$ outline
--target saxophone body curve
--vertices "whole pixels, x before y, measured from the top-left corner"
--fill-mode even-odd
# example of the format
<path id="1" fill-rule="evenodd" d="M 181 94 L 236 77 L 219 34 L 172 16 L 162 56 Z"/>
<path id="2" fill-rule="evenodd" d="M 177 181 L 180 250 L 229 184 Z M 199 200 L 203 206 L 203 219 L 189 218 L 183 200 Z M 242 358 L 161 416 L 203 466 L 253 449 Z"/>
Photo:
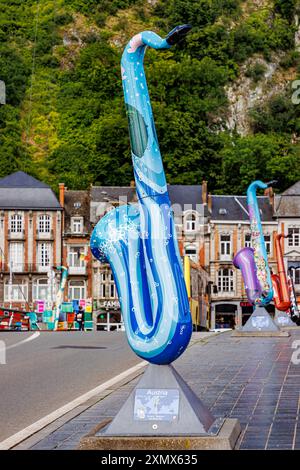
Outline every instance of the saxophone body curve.
<path id="1" fill-rule="evenodd" d="M 269 304 L 273 298 L 273 290 L 264 237 L 263 233 L 259 208 L 257 198 L 257 188 L 264 189 L 270 186 L 273 182 L 267 183 L 257 180 L 250 184 L 247 191 L 247 202 L 250 222 L 251 238 L 252 248 L 248 247 L 241 249 L 234 257 L 233 262 L 234 266 L 241 270 L 245 286 L 246 293 L 249 301 L 252 305 L 264 306 Z"/>
<path id="2" fill-rule="evenodd" d="M 164 49 L 169 47 L 188 32 L 191 27 L 187 25 L 175 28 L 165 39 L 150 31 L 143 32 L 134 36 L 126 47 L 122 56 L 121 67 L 124 96 L 128 120 L 133 165 L 138 203 L 120 206 L 106 214 L 96 225 L 91 238 L 91 251 L 96 258 L 109 263 L 115 279 L 126 333 L 129 344 L 136 354 L 149 362 L 157 364 L 169 364 L 181 355 L 189 343 L 192 331 L 192 324 L 188 298 L 178 246 L 172 211 L 167 189 L 167 185 L 152 112 L 143 63 L 146 47 L 157 49 Z"/>

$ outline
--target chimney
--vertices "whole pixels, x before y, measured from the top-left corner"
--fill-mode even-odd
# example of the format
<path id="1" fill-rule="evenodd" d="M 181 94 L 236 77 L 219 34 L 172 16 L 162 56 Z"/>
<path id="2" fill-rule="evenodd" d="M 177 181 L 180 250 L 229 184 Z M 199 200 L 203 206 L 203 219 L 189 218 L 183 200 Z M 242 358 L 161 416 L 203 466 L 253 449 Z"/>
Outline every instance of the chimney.
<path id="1" fill-rule="evenodd" d="M 269 198 L 269 201 L 272 207 L 274 213 L 275 205 L 275 195 L 272 187 L 268 187 L 264 192 L 264 195 Z"/>
<path id="2" fill-rule="evenodd" d="M 131 188 L 135 188 L 135 181 L 133 180 L 130 181 L 130 186 Z"/>
<path id="3" fill-rule="evenodd" d="M 61 206 L 64 207 L 65 197 L 65 188 L 66 190 L 64 183 L 59 183 L 59 201 Z"/>
<path id="4" fill-rule="evenodd" d="M 210 193 L 209 192 L 207 201 L 208 207 L 208 209 L 211 214 L 212 210 L 212 194 Z"/>
<path id="5" fill-rule="evenodd" d="M 202 183 L 202 203 L 205 204 L 208 202 L 207 197 L 207 181 L 203 180 Z"/>

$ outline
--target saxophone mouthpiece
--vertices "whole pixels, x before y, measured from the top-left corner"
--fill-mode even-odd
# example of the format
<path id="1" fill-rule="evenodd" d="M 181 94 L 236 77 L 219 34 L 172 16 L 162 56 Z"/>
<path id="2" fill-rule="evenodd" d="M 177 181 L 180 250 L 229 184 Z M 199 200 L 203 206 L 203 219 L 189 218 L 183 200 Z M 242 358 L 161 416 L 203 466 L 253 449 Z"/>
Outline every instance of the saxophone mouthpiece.
<path id="1" fill-rule="evenodd" d="M 269 187 L 276 186 L 278 184 L 278 180 L 273 180 L 271 181 L 266 183 L 267 186 Z"/>
<path id="2" fill-rule="evenodd" d="M 167 35 L 166 40 L 169 45 L 173 45 L 177 43 L 183 39 L 188 33 L 191 30 L 192 26 L 188 24 L 184 24 L 186 25 L 181 25 L 177 26 Z"/>

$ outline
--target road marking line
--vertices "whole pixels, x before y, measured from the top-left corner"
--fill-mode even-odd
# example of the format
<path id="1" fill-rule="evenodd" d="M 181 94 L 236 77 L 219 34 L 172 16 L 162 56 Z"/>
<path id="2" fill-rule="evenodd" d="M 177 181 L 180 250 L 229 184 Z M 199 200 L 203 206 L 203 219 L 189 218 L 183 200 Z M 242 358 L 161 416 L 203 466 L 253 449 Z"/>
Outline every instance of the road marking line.
<path id="1" fill-rule="evenodd" d="M 40 334 L 39 332 L 35 332 L 29 337 L 19 342 L 9 346 L 7 346 L 4 348 L 6 351 L 13 348 L 20 346 L 22 344 L 26 343 L 35 339 L 40 336 Z"/>
<path id="2" fill-rule="evenodd" d="M 51 413 L 1 442 L 0 443 L 0 450 L 8 450 L 14 447 L 21 442 L 28 438 L 56 420 L 80 405 L 81 405 L 91 398 L 99 393 L 104 391 L 130 375 L 145 367 L 149 363 L 146 361 L 142 361 L 135 366 L 121 373 L 70 402 Z"/>

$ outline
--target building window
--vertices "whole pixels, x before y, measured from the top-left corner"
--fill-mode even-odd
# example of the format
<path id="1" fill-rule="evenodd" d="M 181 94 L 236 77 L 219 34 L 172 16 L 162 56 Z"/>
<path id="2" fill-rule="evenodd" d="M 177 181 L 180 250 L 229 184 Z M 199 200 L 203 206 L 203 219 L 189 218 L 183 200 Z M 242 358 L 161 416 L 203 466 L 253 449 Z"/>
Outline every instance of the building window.
<path id="1" fill-rule="evenodd" d="M 185 247 L 185 255 L 189 257 L 192 261 L 197 262 L 197 251 L 195 246 L 191 245 Z"/>
<path id="2" fill-rule="evenodd" d="M 19 301 L 23 302 L 27 301 L 28 297 L 28 285 L 23 283 L 19 284 L 14 284 L 10 285 L 9 283 L 6 283 L 4 293 L 5 301 Z"/>
<path id="3" fill-rule="evenodd" d="M 227 256 L 231 255 L 231 236 L 229 235 L 221 235 L 220 239 L 221 251 L 221 255 L 223 256 Z"/>
<path id="4" fill-rule="evenodd" d="M 102 283 L 100 285 L 100 297 L 102 298 L 106 298 L 106 284 Z"/>
<path id="5" fill-rule="evenodd" d="M 38 263 L 39 267 L 43 268 L 47 268 L 50 267 L 51 259 L 51 247 L 50 243 L 39 243 L 38 246 Z"/>
<path id="6" fill-rule="evenodd" d="M 251 248 L 252 244 L 251 243 L 251 234 L 249 233 L 245 235 L 245 239 L 244 246 L 247 247 Z"/>
<path id="7" fill-rule="evenodd" d="M 114 299 L 115 298 L 117 297 L 116 288 L 113 275 L 111 272 L 109 275 L 109 283 L 108 281 L 109 289 L 109 297 Z"/>
<path id="8" fill-rule="evenodd" d="M 72 233 L 77 234 L 82 234 L 83 232 L 83 218 L 81 217 L 72 218 L 71 225 L 72 229 Z"/>
<path id="9" fill-rule="evenodd" d="M 288 231 L 289 238 L 288 239 L 288 246 L 291 247 L 296 247 L 300 246 L 300 229 L 298 228 L 289 228 Z"/>
<path id="10" fill-rule="evenodd" d="M 49 283 L 47 278 L 42 278 L 36 280 L 33 285 L 33 300 L 42 300 L 47 301 L 49 298 L 50 292 L 50 288 Z"/>
<path id="11" fill-rule="evenodd" d="M 73 247 L 69 247 L 68 254 L 68 261 L 69 267 L 71 267 L 84 268 L 85 264 L 84 265 L 85 247 L 75 246 Z"/>
<path id="12" fill-rule="evenodd" d="M 24 254 L 24 244 L 22 243 L 10 243 L 9 248 L 9 263 L 13 272 L 22 272 L 23 270 Z"/>
<path id="13" fill-rule="evenodd" d="M 101 274 L 100 272 L 100 297 L 102 298 L 106 298 L 106 283 L 107 277 L 106 272 L 102 272 Z"/>
<path id="14" fill-rule="evenodd" d="M 117 298 L 117 294 L 116 287 L 114 280 L 113 274 L 111 273 L 102 272 L 100 275 L 100 297 L 103 298 L 108 298 L 113 299 Z"/>
<path id="15" fill-rule="evenodd" d="M 85 281 L 69 281 L 69 285 L 68 294 L 69 300 L 76 300 L 85 299 L 86 295 L 86 290 Z"/>
<path id="16" fill-rule="evenodd" d="M 39 233 L 50 233 L 51 225 L 51 219 L 49 215 L 45 214 L 39 216 L 38 223 L 38 229 Z"/>
<path id="17" fill-rule="evenodd" d="M 220 269 L 218 272 L 218 291 L 221 292 L 233 292 L 234 290 L 234 284 L 233 271 L 232 269 L 224 268 L 225 269 Z"/>
<path id="18" fill-rule="evenodd" d="M 266 252 L 269 256 L 271 253 L 271 235 L 264 235 L 265 244 L 266 250 Z"/>
<path id="19" fill-rule="evenodd" d="M 300 267 L 296 268 L 293 268 L 289 270 L 291 274 L 291 276 L 295 285 L 300 285 Z"/>
<path id="20" fill-rule="evenodd" d="M 191 232 L 196 230 L 196 215 L 192 213 L 189 213 L 191 214 L 186 215 L 185 220 L 185 231 L 190 232 Z"/>
<path id="21" fill-rule="evenodd" d="M 10 216 L 10 231 L 13 233 L 21 233 L 23 229 L 23 216 L 19 214 L 15 214 Z"/>
<path id="22" fill-rule="evenodd" d="M 110 298 L 114 298 L 112 299 L 116 298 L 116 288 L 115 284 L 110 284 Z"/>

